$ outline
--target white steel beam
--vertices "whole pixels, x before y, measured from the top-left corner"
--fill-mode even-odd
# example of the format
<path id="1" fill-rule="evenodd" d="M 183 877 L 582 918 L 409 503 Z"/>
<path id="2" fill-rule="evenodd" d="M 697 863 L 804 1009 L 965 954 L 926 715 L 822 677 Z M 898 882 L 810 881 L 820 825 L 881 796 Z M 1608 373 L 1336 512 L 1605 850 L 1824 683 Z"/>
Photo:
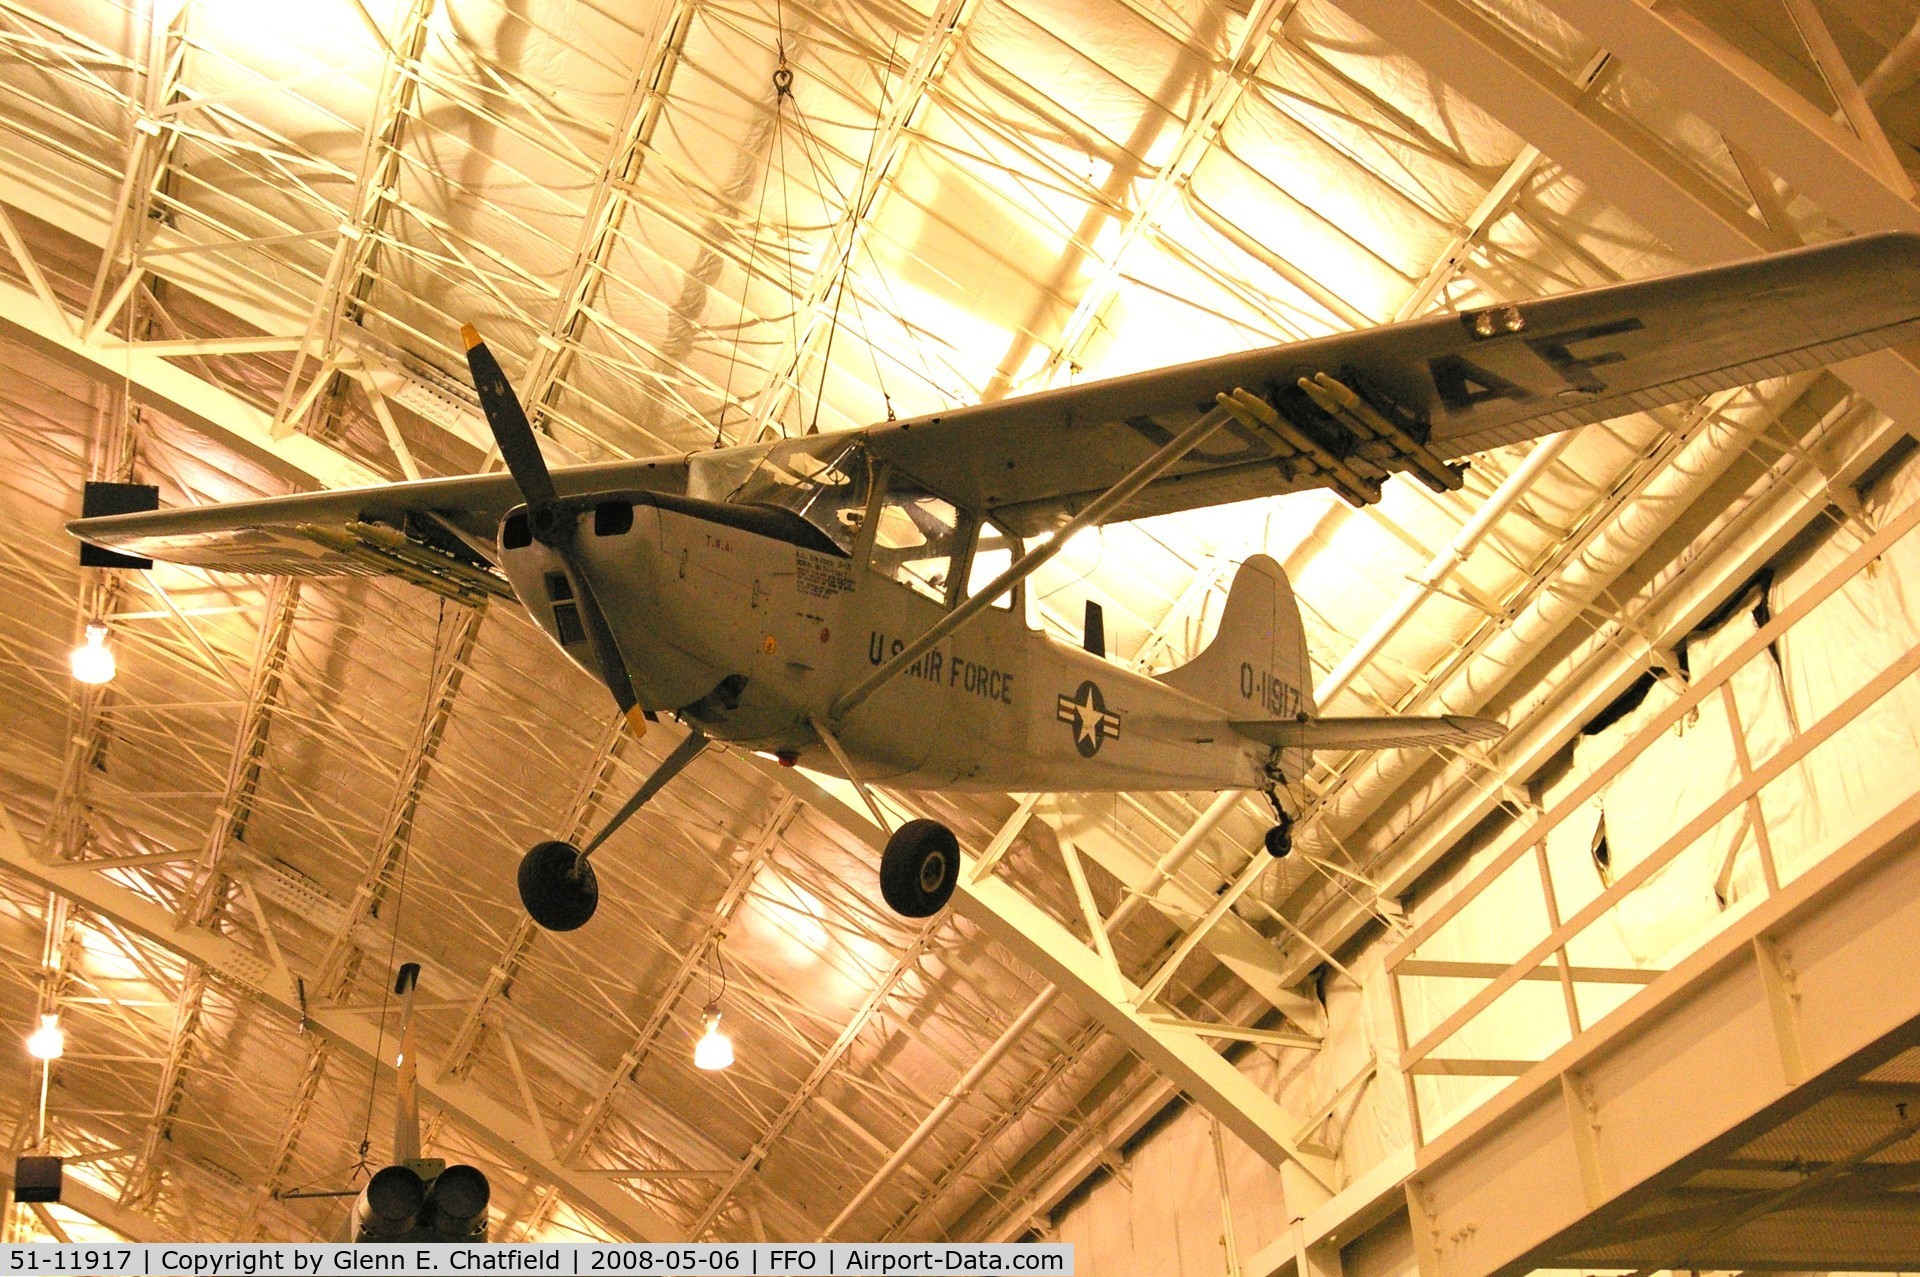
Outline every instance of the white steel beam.
<path id="1" fill-rule="evenodd" d="M 1341 0 L 1342 7 L 1531 138 L 1541 150 L 1675 245 L 1703 262 L 1747 255 L 1771 246 L 1766 229 L 1660 155 L 1651 138 L 1582 93 L 1575 83 L 1458 0 Z M 1500 799 L 1488 785 L 1475 783 L 1422 819 L 1420 828 L 1396 840 L 1391 863 L 1377 875 L 1389 896 L 1406 891 L 1471 825 L 1451 814 L 1469 804 L 1483 817 Z M 1908 356 L 1889 351 L 1838 366 L 1834 370 L 1910 432 L 1920 425 L 1920 372 Z M 1811 466 L 1796 465 L 1800 480 L 1775 486 L 1775 492 L 1746 516 L 1769 525 L 1753 545 L 1778 546 L 1775 534 L 1782 526 L 1803 527 L 1811 518 L 1801 491 L 1825 491 L 1828 479 Z M 1580 705 L 1558 716 L 1545 753 L 1518 739 L 1533 728 L 1525 724 L 1497 751 L 1503 770 L 1520 775 L 1549 756 L 1579 724 Z M 1323 944 L 1339 944 L 1368 919 L 1365 912 L 1337 902 L 1313 927 Z M 1886 441 L 1873 440 L 1864 451 L 1877 456 Z M 1746 573 L 1757 565 L 1750 555 L 1738 555 Z M 1704 574 L 1728 586 L 1739 579 L 1713 573 Z M 1293 953 L 1293 960 L 1310 967 L 1314 955 Z M 1705 562 L 1695 561 L 1687 574 L 1698 580 Z"/>
<path id="2" fill-rule="evenodd" d="M 1671 4 L 1654 9 L 1636 0 L 1546 0 L 1546 7 L 1595 38 L 1674 101 L 1712 125 L 1727 139 L 1857 232 L 1920 229 L 1920 207 L 1913 204 L 1913 184 L 1899 168 L 1876 124 L 1865 123 L 1866 136 L 1855 135 L 1688 12 Z M 1825 28 L 1807 27 L 1809 39 L 1817 43 Z"/>
<path id="3" fill-rule="evenodd" d="M 1339 7 L 1489 112 L 1681 253 L 1704 264 L 1792 246 L 1791 241 L 1755 220 L 1724 190 L 1673 161 L 1654 137 L 1611 110 L 1473 6 L 1458 0 L 1338 0 Z"/>
<path id="4" fill-rule="evenodd" d="M 582 221 L 578 244 L 552 320 L 536 344 L 532 363 L 524 379 L 527 413 L 536 427 L 542 425 L 575 353 L 574 340 L 600 292 L 605 269 L 618 242 L 621 223 L 631 202 L 619 195 L 619 184 L 631 184 L 638 178 L 665 106 L 674 71 L 694 24 L 695 0 L 679 0 L 658 20 L 654 41 L 624 103 L 609 156 L 599 170 Z"/>
<path id="5" fill-rule="evenodd" d="M 1715 532 L 1707 546 L 1656 593 L 1628 601 L 1630 629 L 1605 629 L 1575 657 L 1576 665 L 1562 682 L 1528 696 L 1507 713 L 1512 730 L 1489 758 L 1494 774 L 1481 764 L 1452 763 L 1456 777 L 1443 798 L 1410 821 L 1394 823 L 1360 854 L 1388 900 L 1410 893 L 1421 878 L 1507 798 L 1502 788 L 1511 778 L 1529 776 L 1549 762 L 1593 715 L 1647 668 L 1648 653 L 1673 643 L 1820 516 L 1832 491 L 1843 490 L 1898 439 L 1900 428 L 1875 418 L 1854 428 L 1834 428 L 1809 444 L 1812 454 L 1786 459 L 1771 471 L 1761 496 Z M 1365 903 L 1338 891 L 1302 920 L 1324 944 L 1337 947 L 1374 919 Z M 1318 955 L 1291 943 L 1285 946 L 1292 969 L 1306 971 L 1319 961 Z"/>
<path id="6" fill-rule="evenodd" d="M 1496 116 L 1602 197 L 1623 210 L 1683 256 L 1702 266 L 1793 246 L 1791 240 L 1750 214 L 1722 189 L 1668 157 L 1657 139 L 1601 102 L 1463 0 L 1338 0 L 1340 7 Z M 1837 366 L 1834 371 L 1910 430 L 1920 430 L 1920 371 L 1909 356 L 1887 350 Z"/>
<path id="7" fill-rule="evenodd" d="M 373 269 L 387 219 L 399 201 L 400 152 L 420 90 L 420 77 L 414 72 L 425 51 L 437 0 L 409 0 L 389 32 L 382 33 L 387 50 L 381 81 L 368 117 L 349 219 L 340 225 L 326 273 L 313 304 L 306 328 L 308 340 L 296 354 L 272 423 L 276 437 L 295 431 L 314 398 L 311 393 L 296 398 L 300 377 L 310 356 L 322 360 L 315 382 L 331 382 L 338 338 L 343 324 L 357 318 L 375 283 Z"/>
<path id="8" fill-rule="evenodd" d="M 1043 385 L 1062 363 L 1076 367 L 1078 354 L 1103 311 L 1122 285 L 1121 265 L 1135 245 L 1154 236 L 1173 202 L 1184 190 L 1242 96 L 1248 79 L 1254 75 L 1280 36 L 1299 0 L 1255 0 L 1231 53 L 1207 89 L 1203 101 L 1190 112 L 1162 167 L 1141 193 L 1115 244 L 1105 255 L 1097 274 L 1087 285 L 1055 341 L 1038 379 Z M 1342 311 L 1342 318 L 1363 319 L 1357 312 Z"/>
<path id="9" fill-rule="evenodd" d="M 875 208 L 898 170 L 914 126 L 961 38 L 975 7 L 972 0 L 939 0 L 928 19 L 916 52 L 903 77 L 898 97 L 877 125 L 870 143 L 869 160 L 857 190 L 832 230 L 805 295 L 795 299 L 795 313 L 805 317 L 797 332 L 791 332 L 771 365 L 773 376 L 757 395 L 752 430 L 741 435 L 741 443 L 762 437 L 800 387 L 800 381 L 814 350 L 832 328 L 831 315 L 837 314 L 836 291 L 844 292 L 854 271 L 855 256 Z M 774 110 L 787 109 L 777 97 Z"/>
<path id="10" fill-rule="evenodd" d="M 110 348 L 81 341 L 63 315 L 51 313 L 33 292 L 0 279 L 0 330 L 66 365 L 111 383 L 127 378 L 137 400 L 264 465 L 303 488 L 341 488 L 381 483 L 385 477 L 327 444 L 303 436 L 273 437 L 269 413 L 177 366 L 137 348 Z"/>
<path id="11" fill-rule="evenodd" d="M 375 1023 L 353 1012 L 310 1006 L 291 973 L 225 936 L 182 926 L 174 911 L 80 864 L 57 864 L 39 860 L 31 852 L 4 809 L 0 807 L 0 868 L 72 901 L 158 948 L 206 968 L 219 980 L 364 1066 L 382 1057 Z M 421 1058 L 419 1069 L 421 1095 L 507 1163 L 561 1186 L 571 1201 L 600 1218 L 610 1229 L 631 1240 L 679 1241 L 680 1229 L 646 1203 L 622 1191 L 607 1179 L 579 1172 L 554 1157 L 527 1118 L 472 1083 L 444 1076 L 436 1060 Z"/>
<path id="12" fill-rule="evenodd" d="M 1206 915 L 1215 902 L 1213 895 L 1177 873 L 1181 864 L 1208 837 L 1220 820 L 1240 806 L 1238 793 L 1214 802 L 1157 862 L 1130 841 L 1118 835 L 1107 820 L 1092 817 L 1077 805 L 1060 804 L 1057 810 L 1042 810 L 1039 817 L 1120 882 L 1126 889 L 1181 928 Z M 1300 976 L 1285 969 L 1280 951 L 1247 920 L 1229 911 L 1200 937 L 1208 953 L 1267 1001 L 1311 1034 L 1324 1030 L 1325 1013 L 1318 1000 L 1299 991 Z M 1254 853 L 1264 859 L 1264 849 Z"/>
<path id="13" fill-rule="evenodd" d="M 1920 984 L 1910 977 L 1920 958 L 1920 796 L 1904 802 L 1660 977 L 1637 1000 L 1567 1045 L 1423 1149 L 1407 1190 L 1422 1277 L 1517 1277 L 1631 1231 L 1635 1213 L 1660 1209 L 1671 1186 L 1839 1090 L 1920 1038 Z M 1807 1264 L 1821 1270 L 1852 1267 L 1858 1244 L 1834 1228 L 1827 1259 Z M 1709 1235 L 1698 1250 L 1671 1256 L 1671 1267 L 1715 1268 Z M 1901 1105 L 1898 1121 L 1920 1122 Z"/>
<path id="14" fill-rule="evenodd" d="M 1120 1042 L 1172 1081 L 1271 1165 L 1293 1163 L 1326 1189 L 1335 1187 L 1332 1160 L 1300 1148 L 1292 1138 L 1293 1124 L 1276 1101 L 1195 1033 L 1155 1022 L 1163 1007 L 1135 1005 L 1139 988 L 1107 964 L 1100 954 L 1015 888 L 994 878 L 977 878 L 975 858 L 965 851 L 953 905 L 1017 958 L 1062 991 Z M 754 768 L 790 789 L 878 854 L 887 835 L 860 813 L 801 772 L 748 756 Z"/>

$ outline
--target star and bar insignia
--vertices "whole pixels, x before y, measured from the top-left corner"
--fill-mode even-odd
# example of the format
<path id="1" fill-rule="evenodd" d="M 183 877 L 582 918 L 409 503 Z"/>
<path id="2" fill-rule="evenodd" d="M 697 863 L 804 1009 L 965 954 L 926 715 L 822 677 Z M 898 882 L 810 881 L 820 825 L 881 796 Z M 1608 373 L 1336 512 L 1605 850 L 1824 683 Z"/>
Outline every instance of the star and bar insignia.
<path id="1" fill-rule="evenodd" d="M 1082 757 L 1092 758 L 1107 740 L 1120 738 L 1121 732 L 1121 716 L 1107 709 L 1101 690 L 1092 680 L 1083 682 L 1074 694 L 1060 693 L 1057 700 L 1057 719 L 1072 725 L 1075 748 Z"/>

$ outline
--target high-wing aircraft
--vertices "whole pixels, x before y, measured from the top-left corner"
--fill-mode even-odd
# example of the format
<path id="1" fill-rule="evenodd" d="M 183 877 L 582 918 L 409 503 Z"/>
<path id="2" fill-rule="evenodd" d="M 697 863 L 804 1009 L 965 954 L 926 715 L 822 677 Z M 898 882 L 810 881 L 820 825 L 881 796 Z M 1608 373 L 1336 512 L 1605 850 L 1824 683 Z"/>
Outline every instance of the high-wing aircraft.
<path id="1" fill-rule="evenodd" d="M 1092 611 L 1084 648 L 1068 647 L 1026 627 L 1019 583 L 1083 526 L 1322 486 L 1363 505 L 1397 472 L 1444 491 L 1461 486 L 1461 458 L 1497 446 L 1874 351 L 1920 335 L 1920 235 L 1887 233 L 1721 267 L 1342 334 L 847 432 L 550 471 L 506 377 L 476 332 L 465 331 L 474 385 L 509 472 L 80 520 L 68 526 L 84 542 L 130 554 L 250 574 L 394 574 L 448 593 L 514 596 L 568 657 L 604 684 L 636 733 L 660 712 L 676 715 L 691 733 L 585 846 L 543 841 L 525 855 L 518 875 L 523 904 L 543 927 L 571 930 L 591 917 L 599 896 L 588 856 L 714 738 L 850 778 L 871 805 L 870 782 L 908 788 L 1011 790 L 1250 789 L 1266 792 L 1277 814 L 1267 850 L 1285 855 L 1290 817 L 1282 792 L 1303 775 L 1311 752 L 1463 743 L 1500 735 L 1499 724 L 1472 718 L 1331 718 L 1317 716 L 1300 617 L 1281 567 L 1257 554 L 1239 568 L 1213 642 L 1189 663 L 1153 678 L 1107 661 Z M 929 917 L 950 898 L 960 865 L 955 835 L 934 821 L 914 820 L 894 831 L 880 861 L 881 894 L 903 916 Z"/>

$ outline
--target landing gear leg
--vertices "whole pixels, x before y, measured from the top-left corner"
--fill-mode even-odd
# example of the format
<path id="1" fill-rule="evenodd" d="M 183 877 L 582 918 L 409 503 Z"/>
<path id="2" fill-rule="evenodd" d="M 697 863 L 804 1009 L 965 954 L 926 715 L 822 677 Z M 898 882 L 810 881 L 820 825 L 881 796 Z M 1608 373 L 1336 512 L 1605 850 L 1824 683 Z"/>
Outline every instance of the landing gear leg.
<path id="1" fill-rule="evenodd" d="M 1263 840 L 1266 851 L 1276 860 L 1288 856 L 1293 848 L 1292 835 L 1293 819 L 1280 800 L 1277 790 L 1270 788 L 1266 793 L 1275 814 L 1276 822 L 1266 833 Z"/>
<path id="2" fill-rule="evenodd" d="M 523 858 L 518 871 L 518 886 L 524 908 L 536 923 L 549 931 L 571 931 L 585 924 L 597 909 L 598 886 L 588 858 L 673 778 L 704 751 L 710 739 L 695 727 L 683 742 L 654 770 L 620 809 L 614 813 L 583 848 L 564 841 L 545 841 L 534 846 Z"/>
<path id="3" fill-rule="evenodd" d="M 929 819 L 914 819 L 892 831 L 882 853 L 879 878 L 882 897 L 892 910 L 903 917 L 918 919 L 933 916 L 947 904 L 957 884 L 961 857 L 956 836 L 942 823 Z M 833 731 L 818 717 L 813 718 L 813 727 L 867 804 L 881 829 L 889 826 L 875 798 L 858 775 Z"/>

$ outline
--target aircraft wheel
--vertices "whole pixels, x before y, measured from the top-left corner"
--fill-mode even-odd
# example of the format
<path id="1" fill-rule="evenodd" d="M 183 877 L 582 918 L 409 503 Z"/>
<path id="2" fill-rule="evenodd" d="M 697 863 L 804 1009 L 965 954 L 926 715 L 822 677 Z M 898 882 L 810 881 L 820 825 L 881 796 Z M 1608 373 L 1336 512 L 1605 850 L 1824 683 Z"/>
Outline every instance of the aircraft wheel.
<path id="1" fill-rule="evenodd" d="M 1285 858 L 1292 851 L 1291 821 L 1287 820 L 1275 825 L 1268 830 L 1264 837 L 1265 850 L 1276 859 Z"/>
<path id="2" fill-rule="evenodd" d="M 579 863 L 579 849 L 567 842 L 547 841 L 535 845 L 522 859 L 518 872 L 518 885 L 523 905 L 536 924 L 549 931 L 571 931 L 584 925 L 595 914 L 598 898 L 597 882 L 590 863 Z"/>
<path id="3" fill-rule="evenodd" d="M 887 904 L 899 915 L 911 918 L 930 917 L 946 905 L 956 886 L 961 861 L 956 836 L 940 822 L 918 818 L 901 826 L 890 838 L 882 854 L 880 869 L 881 893 Z"/>

